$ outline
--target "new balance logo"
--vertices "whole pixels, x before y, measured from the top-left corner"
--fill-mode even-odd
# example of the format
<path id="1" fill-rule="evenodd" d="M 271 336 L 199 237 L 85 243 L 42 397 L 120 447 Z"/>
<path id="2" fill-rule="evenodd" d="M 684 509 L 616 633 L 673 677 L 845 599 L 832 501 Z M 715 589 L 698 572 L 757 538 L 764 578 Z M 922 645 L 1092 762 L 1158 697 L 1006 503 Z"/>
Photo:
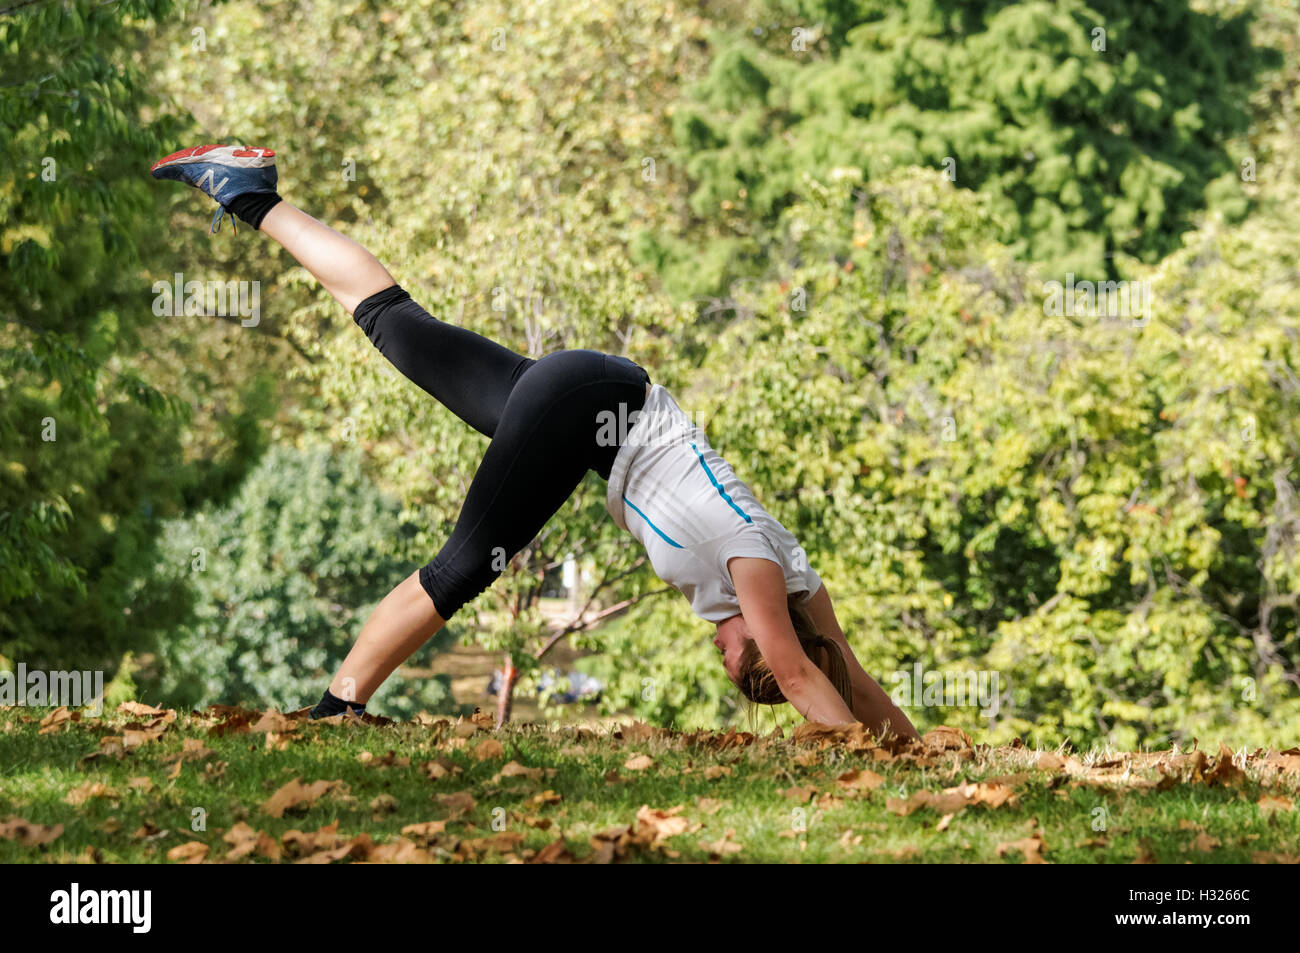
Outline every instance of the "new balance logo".
<path id="1" fill-rule="evenodd" d="M 215 179 L 214 169 L 209 168 L 200 178 L 196 184 L 201 189 L 214 198 L 218 195 L 220 191 L 229 181 L 229 176 L 224 177 L 220 184 L 214 185 Z M 205 181 L 207 184 L 205 188 Z"/>

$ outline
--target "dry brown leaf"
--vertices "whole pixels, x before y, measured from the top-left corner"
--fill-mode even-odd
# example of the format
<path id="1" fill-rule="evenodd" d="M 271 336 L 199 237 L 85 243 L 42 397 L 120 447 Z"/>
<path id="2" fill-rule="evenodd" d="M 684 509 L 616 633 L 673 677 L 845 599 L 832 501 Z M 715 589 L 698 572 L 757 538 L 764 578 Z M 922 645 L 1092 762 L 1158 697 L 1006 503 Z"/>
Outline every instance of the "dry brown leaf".
<path id="1" fill-rule="evenodd" d="M 513 760 L 503 767 L 492 779 L 493 783 L 499 782 L 502 778 L 524 777 L 530 780 L 540 780 L 544 771 L 540 768 L 529 768 Z"/>
<path id="2" fill-rule="evenodd" d="M 398 800 L 393 796 L 386 793 L 381 793 L 371 800 L 369 808 L 373 813 L 373 818 L 377 821 L 382 819 L 383 815 L 396 811 L 398 807 Z"/>
<path id="3" fill-rule="evenodd" d="M 297 864 L 328 864 L 342 859 L 349 858 L 361 860 L 369 856 L 374 846 L 369 834 L 363 833 L 336 847 L 317 851 L 294 861 Z"/>
<path id="4" fill-rule="evenodd" d="M 1185 845 L 1182 849 L 1183 851 L 1192 850 L 1199 852 L 1209 852 L 1221 845 L 1221 841 L 1202 830 L 1189 845 Z"/>
<path id="5" fill-rule="evenodd" d="M 436 862 L 432 854 L 426 849 L 419 847 L 408 839 L 399 837 L 391 841 L 372 847 L 366 860 L 371 863 L 431 864 Z"/>
<path id="6" fill-rule="evenodd" d="M 1245 773 L 1234 763 L 1232 751 L 1225 745 L 1221 743 L 1219 754 L 1212 768 L 1205 775 L 1205 780 L 1208 785 L 1230 787 L 1239 785 L 1245 781 L 1246 777 Z"/>
<path id="7" fill-rule="evenodd" d="M 966 733 L 957 728 L 946 726 L 940 726 L 922 735 L 922 743 L 925 748 L 938 751 L 965 750 L 973 748 L 973 742 Z"/>
<path id="8" fill-rule="evenodd" d="M 358 762 L 365 766 L 374 768 L 409 767 L 411 763 L 410 757 L 398 757 L 393 749 L 389 749 L 384 756 L 377 757 L 368 751 L 362 751 L 357 757 Z"/>
<path id="9" fill-rule="evenodd" d="M 286 811 L 302 806 L 310 807 L 320 797 L 333 790 L 342 788 L 344 782 L 337 780 L 318 780 L 305 785 L 299 779 L 295 778 L 281 787 L 259 807 L 262 812 L 274 818 L 281 818 Z"/>
<path id="10" fill-rule="evenodd" d="M 264 713 L 254 722 L 250 725 L 248 730 L 253 733 L 264 733 L 271 732 L 283 734 L 297 731 L 299 722 L 281 713 L 276 708 L 271 708 Z"/>
<path id="11" fill-rule="evenodd" d="M 845 771 L 837 777 L 837 783 L 841 788 L 851 791 L 871 791 L 881 786 L 884 782 L 884 777 L 868 769 Z"/>
<path id="12" fill-rule="evenodd" d="M 282 851 L 279 843 L 263 831 L 254 829 L 242 821 L 234 825 L 223 837 L 224 842 L 232 846 L 226 855 L 226 860 L 232 862 L 240 860 L 255 853 L 263 857 L 276 861 L 282 857 Z"/>
<path id="13" fill-rule="evenodd" d="M 454 820 L 462 815 L 473 811 L 477 803 L 471 794 L 467 791 L 462 791 L 449 794 L 436 795 L 434 799 L 450 811 L 448 820 Z"/>
<path id="14" fill-rule="evenodd" d="M 12 815 L 0 824 L 0 838 L 15 841 L 22 847 L 42 846 L 50 843 L 59 837 L 64 832 L 64 826 L 60 824 L 49 826 L 29 822 L 24 819 Z"/>
<path id="15" fill-rule="evenodd" d="M 422 769 L 431 780 L 438 780 L 461 773 L 462 769 L 450 759 L 440 756 L 423 764 Z"/>
<path id="16" fill-rule="evenodd" d="M 623 767 L 628 770 L 635 771 L 645 770 L 653 766 L 654 762 L 650 757 L 644 754 L 640 754 L 630 758 L 624 763 Z"/>
<path id="17" fill-rule="evenodd" d="M 720 856 L 738 853 L 743 850 L 743 845 L 734 840 L 735 830 L 728 828 L 722 837 L 711 843 L 704 841 L 699 841 L 699 846 L 711 855 Z"/>
<path id="18" fill-rule="evenodd" d="M 1251 854 L 1252 863 L 1259 864 L 1296 864 L 1300 863 L 1300 853 L 1294 854 L 1288 854 L 1280 852 L 1276 852 L 1256 851 Z"/>
<path id="19" fill-rule="evenodd" d="M 803 803 L 809 801 L 817 792 L 817 788 L 812 785 L 794 785 L 790 787 L 782 789 L 778 789 L 777 793 L 784 797 Z"/>
<path id="20" fill-rule="evenodd" d="M 400 830 L 401 834 L 410 836 L 429 842 L 446 831 L 448 820 L 438 820 L 406 825 Z"/>
<path id="21" fill-rule="evenodd" d="M 60 706 L 41 719 L 38 734 L 43 735 L 60 731 L 66 725 L 80 719 L 80 712 L 72 713 L 67 706 Z"/>
<path id="22" fill-rule="evenodd" d="M 1016 841 L 1001 843 L 996 846 L 996 854 L 1001 857 L 1014 850 L 1020 851 L 1023 855 L 1025 864 L 1043 864 L 1048 862 L 1042 857 L 1047 847 L 1040 832 L 1036 831 L 1029 836 Z"/>
<path id="23" fill-rule="evenodd" d="M 505 756 L 505 750 L 501 743 L 496 739 L 490 738 L 482 741 L 474 747 L 471 753 L 474 758 L 479 761 L 484 761 Z"/>
<path id="24" fill-rule="evenodd" d="M 531 859 L 531 863 L 538 864 L 561 864 L 574 863 L 577 858 L 569 851 L 565 838 L 561 835 L 557 840 L 549 844 L 541 850 Z"/>
<path id="25" fill-rule="evenodd" d="M 1262 814 L 1267 817 L 1280 812 L 1291 812 L 1294 806 L 1291 799 L 1281 795 L 1275 796 L 1263 795 L 1257 803 Z"/>
<path id="26" fill-rule="evenodd" d="M 174 720 L 176 716 L 176 710 L 159 708 L 133 701 L 127 701 L 119 704 L 117 710 L 132 716 L 153 718 L 162 717 Z"/>
<path id="27" fill-rule="evenodd" d="M 894 849 L 884 849 L 875 853 L 885 854 L 896 860 L 905 860 L 913 858 L 919 855 L 919 850 L 915 847 L 910 845 L 906 845 L 902 847 Z"/>
<path id="28" fill-rule="evenodd" d="M 206 857 L 209 851 L 208 844 L 196 841 L 192 841 L 176 846 L 169 850 L 166 856 L 168 860 L 190 864 L 201 863 Z"/>
<path id="29" fill-rule="evenodd" d="M 644 830 L 650 834 L 655 841 L 660 841 L 689 831 L 691 825 L 688 819 L 680 815 L 686 806 L 680 805 L 667 810 L 653 809 L 644 804 L 637 812 L 638 832 Z"/>
<path id="30" fill-rule="evenodd" d="M 82 805 L 92 798 L 117 798 L 118 794 L 102 782 L 88 781 L 81 785 L 68 791 L 64 799 L 66 803 L 76 806 Z"/>
<path id="31" fill-rule="evenodd" d="M 1065 770 L 1067 763 L 1066 759 L 1054 752 L 1042 752 L 1039 756 L 1036 762 L 1036 766 L 1039 770 L 1055 772 Z"/>

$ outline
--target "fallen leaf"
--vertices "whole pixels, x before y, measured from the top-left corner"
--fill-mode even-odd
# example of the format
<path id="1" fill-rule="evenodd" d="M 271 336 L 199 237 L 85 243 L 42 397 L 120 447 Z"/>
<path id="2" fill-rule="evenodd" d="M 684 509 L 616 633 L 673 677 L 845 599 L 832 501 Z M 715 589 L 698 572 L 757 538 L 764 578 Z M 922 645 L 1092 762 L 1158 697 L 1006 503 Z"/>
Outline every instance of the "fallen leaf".
<path id="1" fill-rule="evenodd" d="M 997 856 L 1001 857 L 1014 850 L 1020 851 L 1023 855 L 1025 864 L 1043 864 L 1047 862 L 1042 855 L 1047 848 L 1040 832 L 1036 831 L 1028 837 L 1015 841 L 997 844 L 996 850 Z"/>
<path id="2" fill-rule="evenodd" d="M 854 791 L 871 791 L 881 786 L 884 782 L 884 777 L 868 769 L 846 771 L 837 777 L 837 784 L 844 789 Z"/>
<path id="3" fill-rule="evenodd" d="M 644 754 L 640 754 L 630 758 L 624 763 L 623 767 L 628 770 L 636 771 L 645 770 L 653 766 L 654 762 L 650 757 Z"/>
<path id="4" fill-rule="evenodd" d="M 336 780 L 331 781 L 320 780 L 304 785 L 299 779 L 295 778 L 281 787 L 260 806 L 262 812 L 274 818 L 281 818 L 286 811 L 302 806 L 310 807 L 318 798 L 331 791 L 342 787 L 343 782 Z"/>
<path id="5" fill-rule="evenodd" d="M 576 859 L 568 848 L 564 836 L 559 836 L 557 840 L 549 844 L 541 850 L 532 858 L 531 863 L 538 864 L 556 864 L 573 863 Z"/>
<path id="6" fill-rule="evenodd" d="M 68 791 L 64 799 L 66 803 L 76 806 L 82 805 L 92 798 L 118 798 L 117 794 L 103 782 L 87 781 L 86 783 Z"/>
<path id="7" fill-rule="evenodd" d="M 472 755 L 476 760 L 484 761 L 505 756 L 505 752 L 504 748 L 500 742 L 495 739 L 490 738 L 482 740 L 472 751 Z"/>
<path id="8" fill-rule="evenodd" d="M 176 714 L 175 710 L 154 707 L 149 705 L 133 701 L 127 701 L 119 704 L 116 710 L 137 717 L 169 717 L 174 720 Z"/>
<path id="9" fill-rule="evenodd" d="M 638 832 L 643 828 L 650 833 L 654 840 L 658 841 L 687 832 L 691 825 L 687 818 L 680 816 L 680 812 L 684 810 L 684 804 L 666 810 L 653 809 L 644 804 L 637 812 Z"/>
<path id="10" fill-rule="evenodd" d="M 788 788 L 782 789 L 778 789 L 778 794 L 801 803 L 809 801 L 817 792 L 816 787 L 811 785 L 795 785 Z"/>
<path id="11" fill-rule="evenodd" d="M 452 820 L 462 815 L 473 811 L 476 806 L 476 801 L 468 791 L 455 792 L 457 793 L 436 795 L 435 799 L 451 812 L 448 819 Z"/>
<path id="12" fill-rule="evenodd" d="M 515 761 L 510 761 L 492 779 L 494 783 L 504 778 L 524 777 L 530 780 L 540 780 L 543 773 L 542 768 L 529 768 Z"/>
<path id="13" fill-rule="evenodd" d="M 434 856 L 426 849 L 419 847 L 408 839 L 399 837 L 391 841 L 373 847 L 366 858 L 367 862 L 374 863 L 431 864 L 436 862 Z"/>
<path id="14" fill-rule="evenodd" d="M 922 735 L 922 746 L 928 749 L 941 751 L 970 749 L 974 746 L 969 736 L 964 732 L 957 728 L 946 726 L 940 726 Z"/>
<path id="15" fill-rule="evenodd" d="M 50 843 L 60 837 L 65 827 L 61 824 L 46 826 L 30 822 L 15 816 L 10 816 L 0 824 L 0 838 L 15 841 L 22 847 L 42 846 Z"/>
<path id="16" fill-rule="evenodd" d="M 400 833 L 422 839 L 427 842 L 446 831 L 447 820 L 441 820 L 410 824 L 401 828 Z"/>
<path id="17" fill-rule="evenodd" d="M 1197 836 L 1189 845 L 1185 845 L 1182 849 L 1185 851 L 1192 850 L 1199 852 L 1209 852 L 1220 845 L 1221 841 L 1217 838 L 1213 837 L 1204 831 L 1200 831 Z"/>
<path id="18" fill-rule="evenodd" d="M 197 841 L 192 841 L 177 846 L 168 851 L 167 856 L 168 860 L 191 864 L 200 863 L 207 855 L 209 851 L 208 845 Z"/>
<path id="19" fill-rule="evenodd" d="M 240 860 L 254 853 L 277 862 L 283 856 L 280 844 L 263 831 L 254 829 L 242 821 L 232 827 L 223 837 L 224 842 L 232 846 L 226 855 L 226 860 L 232 862 Z"/>
<path id="20" fill-rule="evenodd" d="M 1293 810 L 1293 801 L 1285 796 L 1280 796 L 1263 795 L 1257 803 L 1262 814 L 1267 817 L 1280 812 L 1289 812 Z"/>
<path id="21" fill-rule="evenodd" d="M 253 733 L 264 733 L 271 732 L 280 733 L 293 732 L 298 729 L 299 723 L 283 714 L 274 707 L 262 714 L 255 722 L 250 725 L 248 730 Z"/>
<path id="22" fill-rule="evenodd" d="M 409 767 L 411 763 L 410 757 L 397 757 L 393 749 L 389 749 L 383 757 L 377 757 L 368 751 L 362 751 L 357 757 L 358 762 L 365 766 L 374 768 Z"/>

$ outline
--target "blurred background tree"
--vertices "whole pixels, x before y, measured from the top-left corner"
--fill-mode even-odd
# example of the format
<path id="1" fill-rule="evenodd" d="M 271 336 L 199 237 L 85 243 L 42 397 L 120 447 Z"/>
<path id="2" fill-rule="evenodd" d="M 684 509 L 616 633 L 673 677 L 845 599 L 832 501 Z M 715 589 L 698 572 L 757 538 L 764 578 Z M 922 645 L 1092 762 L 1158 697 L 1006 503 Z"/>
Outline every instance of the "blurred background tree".
<path id="1" fill-rule="evenodd" d="M 989 195 L 1002 242 L 1051 273 L 1094 279 L 1119 276 L 1126 258 L 1152 263 L 1178 246 L 1179 237 L 1207 205 L 1238 219 L 1246 210 L 1236 159 L 1225 146 L 1249 124 L 1246 101 L 1260 70 L 1279 65 L 1277 50 L 1252 44 L 1249 9 L 1225 16 L 1179 0 L 1134 4 L 1118 0 L 1057 0 L 1053 2 L 938 0 L 901 4 L 885 0 L 758 0 L 715 31 L 709 72 L 673 114 L 675 137 L 692 180 L 691 208 L 701 220 L 697 241 L 644 240 L 678 294 L 720 293 L 737 276 L 760 275 L 783 250 L 771 229 L 779 212 L 805 194 L 805 176 L 821 177 L 829 167 L 857 167 L 870 181 L 904 165 L 940 169 L 951 182 Z"/>

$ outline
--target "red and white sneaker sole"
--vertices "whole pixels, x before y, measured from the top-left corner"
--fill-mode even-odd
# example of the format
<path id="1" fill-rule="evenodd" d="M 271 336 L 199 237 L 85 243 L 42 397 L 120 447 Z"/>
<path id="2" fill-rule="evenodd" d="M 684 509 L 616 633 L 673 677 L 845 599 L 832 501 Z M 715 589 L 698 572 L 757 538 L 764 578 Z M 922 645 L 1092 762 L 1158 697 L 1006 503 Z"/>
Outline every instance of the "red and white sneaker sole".
<path id="1" fill-rule="evenodd" d="M 261 168 L 275 164 L 275 152 L 270 149 L 213 144 L 209 144 L 178 151 L 159 160 L 150 168 L 151 173 L 164 165 L 185 164 L 196 162 L 214 162 L 221 165 L 250 168 Z"/>

